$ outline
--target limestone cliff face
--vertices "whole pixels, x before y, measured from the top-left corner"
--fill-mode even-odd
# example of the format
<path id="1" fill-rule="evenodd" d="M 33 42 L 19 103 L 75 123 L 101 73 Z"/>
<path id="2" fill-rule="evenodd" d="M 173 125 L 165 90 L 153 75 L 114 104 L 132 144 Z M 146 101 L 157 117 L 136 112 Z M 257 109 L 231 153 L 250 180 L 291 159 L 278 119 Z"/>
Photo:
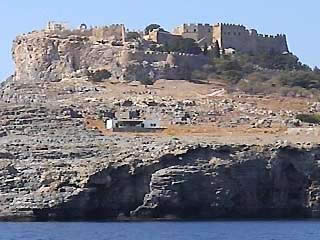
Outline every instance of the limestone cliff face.
<path id="1" fill-rule="evenodd" d="M 132 166 L 132 163 L 110 166 L 89 177 L 85 186 L 85 190 L 65 203 L 49 209 L 39 209 L 35 211 L 36 215 L 46 218 L 50 216 L 54 218 L 117 218 L 121 217 L 140 218 L 202 218 L 237 217 L 318 217 L 319 207 L 319 182 L 317 176 L 319 172 L 318 163 L 320 155 L 320 148 L 313 148 L 308 150 L 288 147 L 278 148 L 270 146 L 265 148 L 242 146 L 232 146 L 198 147 L 194 146 L 180 154 L 166 154 L 151 162 Z"/>
<path id="2" fill-rule="evenodd" d="M 151 82 L 161 78 L 174 79 L 185 79 L 189 73 L 185 70 L 203 65 L 209 60 L 203 56 L 188 56 L 180 54 L 176 56 L 179 61 L 167 61 L 169 54 L 155 53 L 146 53 L 142 50 L 133 50 L 128 46 L 115 46 L 109 42 L 95 42 L 88 37 L 79 35 L 64 35 L 63 33 L 57 34 L 40 31 L 18 36 L 13 44 L 12 53 L 16 68 L 14 77 L 15 83 L 25 84 L 49 82 L 58 82 L 64 79 L 78 77 L 87 77 L 88 70 L 93 71 L 100 69 L 106 69 L 111 72 L 112 78 L 125 81 L 146 81 Z"/>
<path id="3" fill-rule="evenodd" d="M 129 78 L 148 76 L 166 76 L 180 70 L 176 65 L 180 57 L 152 56 L 149 63 L 142 60 L 128 59 L 120 64 L 118 57 L 123 48 L 104 44 L 94 44 L 84 37 L 46 35 L 45 31 L 17 37 L 13 47 L 13 54 L 16 65 L 16 73 L 0 89 L 0 118 L 0 219 L 23 219 L 27 218 L 46 220 L 84 219 L 203 218 L 238 217 L 320 217 L 320 146 L 279 144 L 274 144 L 262 146 L 250 145 L 217 144 L 212 137 L 189 137 L 174 138 L 168 135 L 104 135 L 97 130 L 88 127 L 86 115 L 97 116 L 96 110 L 101 108 L 106 112 L 107 107 L 96 101 L 88 102 L 87 98 L 95 98 L 99 90 L 94 86 L 75 86 L 64 88 L 65 80 L 57 84 L 52 83 L 89 69 L 105 68 L 110 70 L 114 76 Z M 89 82 L 82 79 L 76 83 L 86 84 Z"/>
<path id="4" fill-rule="evenodd" d="M 23 219 L 27 218 L 46 220 L 88 219 L 195 218 L 240 217 L 320 217 L 320 166 L 320 145 L 302 145 L 274 144 L 262 146 L 251 145 L 217 144 L 211 137 L 187 137 L 175 138 L 165 135 L 161 136 L 135 135 L 103 135 L 99 131 L 86 127 L 85 113 L 86 107 L 67 104 L 63 106 L 50 102 L 46 104 L 0 104 L 0 219 Z M 89 108 L 95 109 L 96 105 Z"/>
<path id="5" fill-rule="evenodd" d="M 1 117 L 0 146 L 0 219 L 7 220 L 16 219 L 60 220 L 77 219 L 142 219 L 173 218 L 184 219 L 188 218 L 251 217 L 320 217 L 320 166 L 320 145 L 293 146 L 282 144 L 275 144 L 262 146 L 250 145 L 216 144 L 209 138 L 195 138 L 191 137 L 179 139 L 163 136 L 141 136 L 101 135 L 98 131 L 85 128 L 82 111 L 71 106 L 55 107 L 51 104 L 39 106 L 28 105 L 2 106 L 0 113 Z"/>
<path id="6" fill-rule="evenodd" d="M 102 45 L 95 45 L 91 43 L 87 37 L 75 36 L 72 35 L 65 37 L 57 35 L 47 34 L 44 32 L 37 32 L 17 37 L 13 44 L 12 53 L 16 68 L 15 79 L 19 81 L 24 81 L 29 82 L 36 81 L 59 81 L 64 77 L 82 69 L 105 67 L 112 67 L 110 65 L 117 54 L 117 49 Z"/>

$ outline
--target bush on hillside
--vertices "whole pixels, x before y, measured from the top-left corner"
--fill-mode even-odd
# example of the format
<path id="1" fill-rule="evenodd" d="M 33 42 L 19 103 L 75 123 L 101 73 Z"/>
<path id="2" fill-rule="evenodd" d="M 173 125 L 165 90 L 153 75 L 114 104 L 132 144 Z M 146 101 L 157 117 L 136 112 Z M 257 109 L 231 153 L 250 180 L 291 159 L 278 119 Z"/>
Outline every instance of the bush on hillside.
<path id="1" fill-rule="evenodd" d="M 152 24 L 148 25 L 145 29 L 145 35 L 146 35 L 150 34 L 148 33 L 154 30 L 155 29 L 159 29 L 161 31 L 166 31 L 158 24 Z"/>
<path id="2" fill-rule="evenodd" d="M 127 40 L 130 40 L 128 41 L 133 40 L 137 40 L 141 39 L 141 37 L 139 33 L 137 32 L 128 32 L 126 36 Z"/>
<path id="3" fill-rule="evenodd" d="M 224 55 L 219 58 L 214 58 L 212 62 L 205 68 L 193 72 L 192 77 L 196 79 L 202 79 L 214 77 L 224 80 L 232 87 L 235 87 L 249 94 L 266 94 L 275 93 L 284 96 L 291 96 L 312 97 L 320 95 L 320 70 L 316 67 L 313 71 L 307 66 L 300 63 L 298 58 L 291 54 L 259 54 L 255 56 L 247 54 L 238 54 L 228 56 Z"/>
<path id="4" fill-rule="evenodd" d="M 300 114 L 296 116 L 296 118 L 303 122 L 307 123 L 320 124 L 320 114 Z"/>
<path id="5" fill-rule="evenodd" d="M 108 70 L 104 69 L 101 70 L 89 71 L 88 76 L 89 80 L 95 82 L 102 82 L 104 80 L 109 79 L 112 75 Z"/>
<path id="6" fill-rule="evenodd" d="M 181 39 L 172 43 L 168 43 L 156 49 L 152 49 L 152 50 L 164 52 L 177 52 L 193 54 L 198 55 L 202 53 L 202 51 L 201 49 L 195 41 L 195 40 L 187 38 L 181 38 Z"/>

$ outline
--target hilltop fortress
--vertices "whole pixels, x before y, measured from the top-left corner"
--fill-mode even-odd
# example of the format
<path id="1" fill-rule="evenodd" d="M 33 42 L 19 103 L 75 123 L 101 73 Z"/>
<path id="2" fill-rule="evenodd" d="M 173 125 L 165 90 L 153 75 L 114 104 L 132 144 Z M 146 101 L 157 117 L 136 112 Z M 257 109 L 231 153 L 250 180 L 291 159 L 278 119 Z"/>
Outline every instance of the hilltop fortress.
<path id="1" fill-rule="evenodd" d="M 171 32 L 163 31 L 159 29 L 153 29 L 143 38 L 160 44 L 168 44 L 173 43 L 182 38 L 189 38 L 195 40 L 198 45 L 202 47 L 205 45 L 213 47 L 217 44 L 221 50 L 228 49 L 233 49 L 240 52 L 254 54 L 266 52 L 279 53 L 289 52 L 286 36 L 285 34 L 269 35 L 259 34 L 257 30 L 253 29 L 247 29 L 245 26 L 241 25 L 223 23 L 211 24 L 183 24 L 177 27 Z M 86 32 L 94 41 L 103 41 L 111 38 L 114 40 L 122 40 L 124 43 L 126 39 L 126 29 L 124 24 L 114 24 L 109 26 L 99 27 L 88 29 L 86 24 L 80 24 L 79 31 L 83 33 Z M 49 22 L 47 27 L 47 31 L 67 31 L 67 25 L 63 23 Z"/>
<path id="2" fill-rule="evenodd" d="M 249 60 L 251 56 L 226 56 L 228 48 L 214 56 L 208 47 L 219 48 L 214 33 L 213 26 L 203 26 L 202 30 L 182 28 L 175 34 L 159 29 L 142 33 L 127 30 L 123 24 L 97 27 L 91 27 L 81 23 L 77 29 L 70 29 L 66 23 L 51 22 L 43 29 L 18 36 L 13 43 L 12 52 L 15 65 L 15 73 L 0 85 L 0 221 L 82 221 L 173 220 L 242 218 L 259 219 L 320 217 L 320 129 L 313 123 L 302 123 L 300 116 L 313 119 L 320 110 L 320 100 L 303 98 L 281 97 L 272 92 L 277 88 L 290 92 L 310 89 L 292 86 L 285 79 L 287 73 L 294 76 L 294 81 L 302 85 L 311 80 L 313 87 L 317 86 L 316 78 L 310 78 L 307 72 L 274 70 L 260 67 Z M 241 42 L 238 38 L 242 36 L 230 31 L 230 44 L 240 44 L 224 46 L 247 51 L 250 43 Z M 240 81 L 250 88 L 268 89 L 269 96 L 250 95 L 240 89 Z M 270 54 L 251 58 L 274 58 L 286 59 L 281 54 Z M 164 132 L 142 133 L 147 128 L 156 129 L 165 127 Z M 167 41 L 180 44 L 177 48 L 166 48 Z M 213 76 L 202 78 L 196 76 L 207 71 Z M 266 81 L 270 75 L 285 83 L 281 85 L 271 79 Z M 200 50 L 198 54 L 187 51 L 194 47 Z M 238 83 L 232 78 L 223 77 L 236 76 L 242 77 Z M 256 42 L 255 49 L 261 51 L 262 43 Z M 207 51 L 199 48 L 207 43 Z M 224 37 L 219 44 L 226 44 Z M 124 132 L 110 131 L 114 128 Z M 185 43 L 188 47 L 178 48 Z M 243 63 L 236 63 L 240 57 Z M 227 75 L 219 74 L 220 69 Z M 196 38 L 195 42 L 187 38 Z M 264 47 L 271 51 L 273 47 Z"/>
<path id="3" fill-rule="evenodd" d="M 204 65 L 209 63 L 212 55 L 203 53 L 193 54 L 181 51 L 169 51 L 160 49 L 167 44 L 178 45 L 184 39 L 193 39 L 198 46 L 203 49 L 208 45 L 208 51 L 219 50 L 223 53 L 238 52 L 256 54 L 264 52 L 269 53 L 281 54 L 289 51 L 285 35 L 270 36 L 258 34 L 256 30 L 248 30 L 243 25 L 223 24 L 184 24 L 174 29 L 172 33 L 159 29 L 153 29 L 148 33 L 128 31 L 124 24 L 116 24 L 98 27 L 89 27 L 85 24 L 81 24 L 78 28 L 70 29 L 66 23 L 56 22 L 49 22 L 45 29 L 28 33 L 17 37 L 13 44 L 12 53 L 16 66 L 16 70 L 13 78 L 22 82 L 53 81 L 58 82 L 64 79 L 87 76 L 96 71 L 104 70 L 109 71 L 113 79 L 121 81 L 138 81 L 153 82 L 159 79 L 188 79 L 193 71 L 199 69 Z M 136 37 L 131 38 L 133 32 Z"/>
<path id="4" fill-rule="evenodd" d="M 175 41 L 178 37 L 194 39 L 200 46 L 214 46 L 216 42 L 221 50 L 228 49 L 233 49 L 240 52 L 254 54 L 266 52 L 280 53 L 289 52 L 286 35 L 282 34 L 275 35 L 277 36 L 258 34 L 257 30 L 253 29 L 248 30 L 245 26 L 232 24 L 219 23 L 214 25 L 206 24 L 184 24 L 174 29 L 172 33 L 169 33 L 157 30 L 157 29 L 150 33 L 151 40 L 164 44 L 170 42 Z"/>

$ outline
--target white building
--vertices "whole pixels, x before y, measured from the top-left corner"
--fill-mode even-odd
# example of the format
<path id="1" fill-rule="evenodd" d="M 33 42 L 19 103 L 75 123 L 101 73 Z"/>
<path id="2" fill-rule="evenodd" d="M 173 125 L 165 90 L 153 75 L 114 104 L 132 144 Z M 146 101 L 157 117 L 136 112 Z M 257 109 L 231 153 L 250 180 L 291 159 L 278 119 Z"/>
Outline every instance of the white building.
<path id="1" fill-rule="evenodd" d="M 160 123 L 160 121 L 156 120 L 134 120 L 128 119 L 120 120 L 116 119 L 106 120 L 106 127 L 108 130 L 124 132 L 149 132 L 162 130 L 165 128 L 161 128 Z"/>

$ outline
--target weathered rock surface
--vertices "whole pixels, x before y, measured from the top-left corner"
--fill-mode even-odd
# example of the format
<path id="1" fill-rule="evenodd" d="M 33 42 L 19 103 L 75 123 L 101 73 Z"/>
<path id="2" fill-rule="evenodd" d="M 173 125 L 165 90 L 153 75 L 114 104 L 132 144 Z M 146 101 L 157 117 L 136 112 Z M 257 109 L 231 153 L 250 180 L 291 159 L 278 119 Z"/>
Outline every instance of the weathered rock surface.
<path id="1" fill-rule="evenodd" d="M 196 99 L 177 100 L 169 96 L 161 97 L 146 89 L 147 94 L 139 92 L 134 94 L 124 93 L 128 98 L 117 96 L 105 86 L 89 82 L 83 77 L 89 69 L 105 68 L 111 70 L 114 77 L 131 78 L 130 81 L 147 75 L 154 79 L 179 72 L 175 59 L 169 59 L 163 62 L 126 61 L 131 62 L 118 64 L 121 49 L 107 44 L 94 44 L 85 37 L 47 35 L 44 31 L 18 37 L 14 44 L 13 53 L 16 64 L 16 73 L 0 86 L 0 220 L 21 219 L 61 220 L 76 219 L 108 219 L 187 218 L 250 217 L 320 217 L 320 145 L 302 144 L 291 145 L 283 142 L 255 145 L 224 144 L 216 142 L 214 137 L 196 136 L 175 137 L 168 135 L 126 135 L 106 134 L 90 127 L 87 116 L 108 117 L 116 112 L 128 111 L 161 118 L 176 124 L 198 125 L 214 121 L 222 126 L 243 123 L 259 128 L 268 128 L 291 118 L 296 114 L 289 111 L 272 111 L 240 99 L 213 99 L 201 96 Z M 318 104 L 312 104 L 310 111 L 318 111 Z M 294 121 L 285 123 L 297 125 Z"/>
<path id="2" fill-rule="evenodd" d="M 319 173 L 320 145 L 291 146 L 282 143 L 263 146 L 252 145 L 216 144 L 209 138 L 198 138 L 192 137 L 180 139 L 162 136 L 139 136 L 101 135 L 98 131 L 87 129 L 81 114 L 64 108 L 4 105 L 1 109 L 1 126 L 7 135 L 0 139 L 0 197 L 0 215 L 2 219 L 28 218 L 50 220 L 83 219 L 200 218 L 235 217 L 319 217 L 320 203 Z M 61 117 L 62 112 L 67 116 Z"/>
<path id="3" fill-rule="evenodd" d="M 124 46 L 114 46 L 112 42 L 106 41 L 102 43 L 94 41 L 89 37 L 84 35 L 67 34 L 63 32 L 59 33 L 55 33 L 43 31 L 35 31 L 17 37 L 13 44 L 12 51 L 13 59 L 16 66 L 14 77 L 15 81 L 29 83 L 58 82 L 66 78 L 75 78 L 88 77 L 88 71 L 94 71 L 100 69 L 106 69 L 111 72 L 111 78 L 126 81 L 154 81 L 161 78 L 174 79 L 185 79 L 183 78 L 191 72 L 186 72 L 186 65 L 190 68 L 202 66 L 204 64 L 209 60 L 203 56 L 186 56 L 186 54 L 177 54 L 175 57 L 171 56 L 168 61 L 167 53 L 147 52 L 149 44 L 133 50 L 129 47 L 135 44 L 129 42 Z M 172 58 L 178 58 L 174 65 Z"/>

